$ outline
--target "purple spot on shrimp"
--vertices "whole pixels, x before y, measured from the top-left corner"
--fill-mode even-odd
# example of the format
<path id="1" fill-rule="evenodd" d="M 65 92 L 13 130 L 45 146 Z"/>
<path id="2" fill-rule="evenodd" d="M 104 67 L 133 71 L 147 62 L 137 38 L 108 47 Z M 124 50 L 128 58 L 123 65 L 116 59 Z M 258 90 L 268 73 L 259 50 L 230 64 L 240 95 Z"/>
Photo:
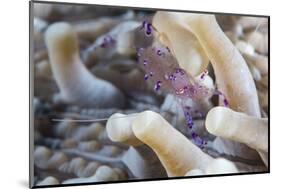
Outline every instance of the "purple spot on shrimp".
<path id="1" fill-rule="evenodd" d="M 162 81 L 157 81 L 154 87 L 154 88 L 157 92 L 160 88 L 162 84 Z"/>
<path id="2" fill-rule="evenodd" d="M 190 130 L 191 129 L 193 128 L 193 123 L 194 125 L 193 121 L 190 121 L 187 123 Z"/>
<path id="3" fill-rule="evenodd" d="M 199 136 L 197 134 L 193 132 L 192 134 L 192 138 L 195 138 Z"/>
<path id="4" fill-rule="evenodd" d="M 184 114 L 187 121 L 188 120 L 190 119 L 190 115 L 189 112 L 185 112 Z"/>
<path id="5" fill-rule="evenodd" d="M 106 48 L 114 45 L 116 41 L 110 36 L 105 36 L 103 39 L 103 41 L 100 45 L 101 48 Z"/>
<path id="6" fill-rule="evenodd" d="M 207 74 L 208 76 L 208 70 L 203 70 L 205 71 L 201 74 L 200 79 L 203 80 L 204 79 Z"/>
<path id="7" fill-rule="evenodd" d="M 145 73 L 144 79 L 147 80 L 148 80 L 149 76 L 146 74 Z"/>
<path id="8" fill-rule="evenodd" d="M 145 67 L 148 63 L 148 62 L 145 58 L 145 60 L 143 60 L 143 64 Z"/>
<path id="9" fill-rule="evenodd" d="M 177 68 L 176 71 L 176 73 L 181 73 L 179 74 L 184 75 L 185 73 L 185 71 L 183 69 L 179 68 Z"/>
<path id="10" fill-rule="evenodd" d="M 205 145 L 208 143 L 202 139 L 198 136 L 199 135 L 194 132 L 192 132 L 192 138 L 196 145 L 200 147 L 200 148 L 204 148 L 204 144 Z"/>
<path id="11" fill-rule="evenodd" d="M 150 74 L 148 74 L 152 77 L 154 74 L 154 72 L 150 72 Z"/>
<path id="12" fill-rule="evenodd" d="M 143 51 L 144 51 L 144 48 L 138 48 L 137 51 L 137 56 L 140 57 L 141 56 Z"/>
<path id="13" fill-rule="evenodd" d="M 157 55 L 160 56 L 164 56 L 165 54 L 166 53 L 162 52 L 159 48 L 156 52 Z"/>
<path id="14" fill-rule="evenodd" d="M 217 91 L 214 92 L 215 95 L 218 95 L 223 97 L 223 100 L 224 106 L 228 107 L 229 106 L 229 102 L 228 101 L 223 93 L 217 90 Z"/>
<path id="15" fill-rule="evenodd" d="M 193 120 L 191 116 L 188 112 L 185 112 L 185 116 L 187 124 L 187 125 L 191 130 L 193 126 L 194 125 Z"/>
<path id="16" fill-rule="evenodd" d="M 172 74 L 170 75 L 169 76 L 169 80 L 174 81 L 176 80 L 176 76 Z"/>
<path id="17" fill-rule="evenodd" d="M 226 98 L 223 100 L 224 106 L 228 107 L 229 105 L 229 103 Z"/>

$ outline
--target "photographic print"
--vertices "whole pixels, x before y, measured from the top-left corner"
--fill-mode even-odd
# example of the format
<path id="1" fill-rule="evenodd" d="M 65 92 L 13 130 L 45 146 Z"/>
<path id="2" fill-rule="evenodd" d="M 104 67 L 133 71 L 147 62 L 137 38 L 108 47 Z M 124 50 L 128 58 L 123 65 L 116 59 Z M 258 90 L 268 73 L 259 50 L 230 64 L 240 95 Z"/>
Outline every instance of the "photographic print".
<path id="1" fill-rule="evenodd" d="M 245 15 L 222 13 L 212 13 L 131 7 L 31 1 L 30 6 L 30 99 L 31 103 L 30 112 L 30 187 L 63 186 L 171 179 L 265 173 L 269 173 L 269 32 L 269 17 L 260 15 Z"/>

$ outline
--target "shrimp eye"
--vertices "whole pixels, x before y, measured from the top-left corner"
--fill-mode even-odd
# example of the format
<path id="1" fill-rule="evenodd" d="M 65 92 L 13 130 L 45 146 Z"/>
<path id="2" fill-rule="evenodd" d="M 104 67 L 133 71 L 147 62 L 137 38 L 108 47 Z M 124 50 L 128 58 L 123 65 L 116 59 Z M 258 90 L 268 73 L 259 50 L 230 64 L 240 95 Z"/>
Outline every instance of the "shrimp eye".
<path id="1" fill-rule="evenodd" d="M 144 29 L 145 30 L 145 34 L 148 36 L 150 36 L 152 33 L 152 27 L 151 23 L 147 22 L 148 21 L 143 21 L 142 24 L 141 30 Z"/>
<path id="2" fill-rule="evenodd" d="M 152 27 L 150 23 L 148 23 L 146 27 L 146 35 L 150 36 L 152 32 Z"/>

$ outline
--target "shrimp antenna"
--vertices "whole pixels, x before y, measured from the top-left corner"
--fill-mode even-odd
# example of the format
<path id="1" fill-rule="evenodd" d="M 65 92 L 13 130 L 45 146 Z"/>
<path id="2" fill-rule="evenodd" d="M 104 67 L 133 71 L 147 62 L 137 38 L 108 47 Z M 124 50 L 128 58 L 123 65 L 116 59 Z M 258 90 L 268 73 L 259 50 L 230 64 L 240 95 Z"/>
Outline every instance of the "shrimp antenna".
<path id="1" fill-rule="evenodd" d="M 89 122 L 99 122 L 106 121 L 111 117 L 108 117 L 106 118 L 89 119 L 78 119 L 62 118 L 64 119 L 55 118 L 51 119 L 51 121 L 56 122 L 78 122 L 82 123 Z M 130 117 L 136 117 L 137 115 L 137 113 L 133 113 L 135 114 L 126 115 L 118 117 L 110 118 L 113 119 L 120 119 Z"/>

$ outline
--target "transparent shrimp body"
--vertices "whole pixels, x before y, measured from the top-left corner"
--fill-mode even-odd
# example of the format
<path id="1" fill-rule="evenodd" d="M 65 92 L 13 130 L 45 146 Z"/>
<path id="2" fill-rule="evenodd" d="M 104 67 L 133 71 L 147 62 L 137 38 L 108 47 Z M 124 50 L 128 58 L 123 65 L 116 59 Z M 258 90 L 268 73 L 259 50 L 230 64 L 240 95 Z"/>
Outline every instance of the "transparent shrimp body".
<path id="1" fill-rule="evenodd" d="M 178 98 L 184 114 L 187 127 L 189 128 L 189 131 L 195 144 L 202 148 L 207 144 L 194 130 L 194 123 L 190 112 L 194 111 L 203 116 L 198 110 L 192 110 L 190 106 L 185 106 L 184 103 L 187 99 L 191 99 L 194 101 L 199 101 L 211 98 L 214 95 L 218 95 L 223 97 L 225 105 L 229 104 L 228 103 L 223 94 L 217 90 L 208 88 L 201 82 L 209 72 L 205 71 L 201 74 L 199 81 L 197 80 L 190 74 L 186 71 L 180 68 L 178 63 L 176 59 L 169 48 L 164 46 L 157 41 L 159 34 L 155 28 L 148 22 L 144 21 L 140 30 L 144 30 L 143 31 L 144 36 L 149 37 L 153 35 L 155 40 L 152 46 L 144 47 L 138 47 L 137 55 L 138 57 L 138 64 L 142 67 L 145 72 L 144 79 L 146 80 L 150 80 L 154 83 L 154 87 L 155 91 L 164 90 Z"/>

